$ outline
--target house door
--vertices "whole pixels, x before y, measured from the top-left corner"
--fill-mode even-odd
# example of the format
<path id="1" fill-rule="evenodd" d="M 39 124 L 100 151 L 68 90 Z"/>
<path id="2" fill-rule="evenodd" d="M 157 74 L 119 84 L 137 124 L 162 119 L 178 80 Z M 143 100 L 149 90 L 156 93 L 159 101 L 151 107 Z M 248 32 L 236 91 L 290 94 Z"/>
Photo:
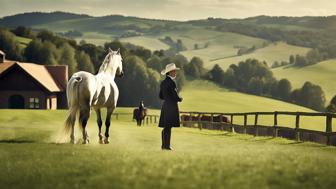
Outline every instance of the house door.
<path id="1" fill-rule="evenodd" d="M 8 104 L 10 109 L 24 109 L 25 107 L 24 97 L 20 95 L 14 95 L 10 96 Z"/>

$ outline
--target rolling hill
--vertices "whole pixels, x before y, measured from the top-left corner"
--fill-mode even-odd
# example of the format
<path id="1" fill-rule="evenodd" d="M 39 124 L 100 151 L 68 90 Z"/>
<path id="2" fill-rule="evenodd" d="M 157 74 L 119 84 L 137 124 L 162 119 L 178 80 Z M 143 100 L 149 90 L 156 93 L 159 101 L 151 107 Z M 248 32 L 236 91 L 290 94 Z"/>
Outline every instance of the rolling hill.
<path id="1" fill-rule="evenodd" d="M 285 67 L 280 67 L 272 70 L 275 77 L 279 79 L 286 78 L 291 81 L 294 88 L 298 88 L 303 86 L 304 82 L 309 81 L 313 83 L 321 86 L 325 93 L 328 104 L 332 97 L 336 95 L 336 86 L 334 82 L 336 79 L 336 60 L 327 60 L 310 66 L 300 67 L 295 67 L 291 66 Z"/>

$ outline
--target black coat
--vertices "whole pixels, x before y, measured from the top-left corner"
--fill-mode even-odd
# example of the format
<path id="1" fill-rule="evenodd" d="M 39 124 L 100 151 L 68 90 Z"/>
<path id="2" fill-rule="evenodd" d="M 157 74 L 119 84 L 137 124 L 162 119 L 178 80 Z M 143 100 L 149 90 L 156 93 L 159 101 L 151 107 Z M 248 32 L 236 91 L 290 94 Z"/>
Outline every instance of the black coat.
<path id="1" fill-rule="evenodd" d="M 160 99 L 164 100 L 161 110 L 159 125 L 159 127 L 179 127 L 180 125 L 180 121 L 178 103 L 182 101 L 182 98 L 178 95 L 177 91 L 176 84 L 171 78 L 167 76 L 161 83 L 160 87 L 160 91 L 159 95 Z"/>

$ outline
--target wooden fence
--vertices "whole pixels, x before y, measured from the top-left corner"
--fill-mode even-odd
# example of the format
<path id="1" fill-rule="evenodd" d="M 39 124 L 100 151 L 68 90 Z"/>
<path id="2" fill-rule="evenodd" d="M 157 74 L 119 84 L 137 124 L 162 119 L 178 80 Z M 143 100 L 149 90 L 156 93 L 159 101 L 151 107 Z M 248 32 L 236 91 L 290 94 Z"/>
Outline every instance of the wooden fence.
<path id="1" fill-rule="evenodd" d="M 336 118 L 336 114 L 332 113 L 324 113 L 302 112 L 286 112 L 282 111 L 270 112 L 258 112 L 236 113 L 227 113 L 205 112 L 184 112 L 180 112 L 182 125 L 188 127 L 196 127 L 200 129 L 204 129 L 223 130 L 231 132 L 235 132 L 245 134 L 251 134 L 255 136 L 266 136 L 281 137 L 291 139 L 298 141 L 307 141 L 316 142 L 329 145 L 336 145 L 336 132 L 333 132 L 332 127 L 332 122 L 333 118 Z M 308 117 L 314 117 L 319 116 L 325 118 L 325 131 L 319 131 L 311 130 L 300 128 L 300 118 L 305 116 Z M 278 116 L 280 115 L 295 116 L 295 127 L 293 128 L 278 125 Z M 263 125 L 259 124 L 259 120 L 261 116 L 273 116 L 274 120 L 273 125 Z M 243 125 L 234 124 L 234 119 L 238 116 L 243 116 Z M 254 124 L 248 126 L 248 116 L 253 116 L 254 120 Z M 210 118 L 204 121 L 204 117 Z M 223 119 L 228 118 L 230 119 Z"/>
<path id="2" fill-rule="evenodd" d="M 154 123 L 158 123 L 159 119 L 159 116 L 157 115 L 146 115 L 146 116 L 142 123 L 143 125 L 147 124 L 147 126 L 150 122 L 150 124 Z M 131 121 L 135 121 L 133 119 L 133 114 L 131 113 L 114 113 L 111 115 L 115 116 L 116 120 L 119 120 L 119 117 L 125 115 L 123 116 L 128 116 L 133 120 Z"/>

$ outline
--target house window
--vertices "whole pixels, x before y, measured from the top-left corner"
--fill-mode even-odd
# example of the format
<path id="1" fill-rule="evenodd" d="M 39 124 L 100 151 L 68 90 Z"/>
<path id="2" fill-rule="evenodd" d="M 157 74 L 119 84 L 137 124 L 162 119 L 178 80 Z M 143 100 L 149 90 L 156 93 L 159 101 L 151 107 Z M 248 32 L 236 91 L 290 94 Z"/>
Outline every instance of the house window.
<path id="1" fill-rule="evenodd" d="M 39 109 L 40 107 L 40 103 L 39 98 L 29 98 L 29 108 L 34 109 Z"/>

